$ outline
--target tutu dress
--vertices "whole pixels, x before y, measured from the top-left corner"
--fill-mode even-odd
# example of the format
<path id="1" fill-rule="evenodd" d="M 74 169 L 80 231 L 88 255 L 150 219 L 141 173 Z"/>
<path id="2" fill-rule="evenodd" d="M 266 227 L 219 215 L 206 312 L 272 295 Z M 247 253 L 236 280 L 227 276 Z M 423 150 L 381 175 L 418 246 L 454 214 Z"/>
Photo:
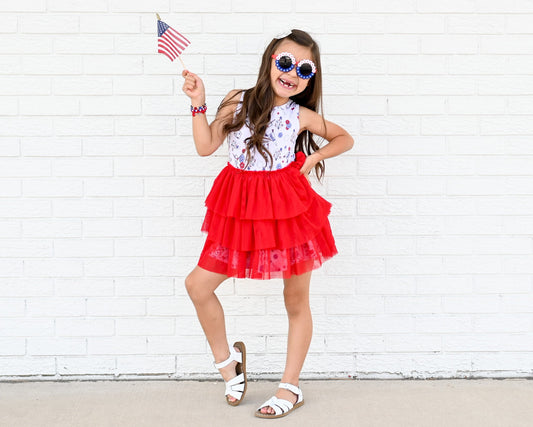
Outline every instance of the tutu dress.
<path id="1" fill-rule="evenodd" d="M 271 119 L 265 134 L 265 146 L 273 156 L 272 168 L 258 152 L 251 151 L 252 159 L 246 167 L 246 139 L 250 134 L 250 130 L 246 124 L 239 130 L 228 134 L 229 152 L 228 163 L 216 178 L 205 202 L 207 209 L 201 230 L 208 234 L 197 265 L 205 269 L 232 277 L 260 279 L 283 278 L 301 274 L 320 267 L 324 261 L 338 253 L 328 218 L 332 204 L 313 190 L 306 177 L 299 172 L 307 156 L 301 151 L 293 153 L 299 129 L 299 105 L 290 99 L 286 104 L 274 107 L 271 112 Z"/>

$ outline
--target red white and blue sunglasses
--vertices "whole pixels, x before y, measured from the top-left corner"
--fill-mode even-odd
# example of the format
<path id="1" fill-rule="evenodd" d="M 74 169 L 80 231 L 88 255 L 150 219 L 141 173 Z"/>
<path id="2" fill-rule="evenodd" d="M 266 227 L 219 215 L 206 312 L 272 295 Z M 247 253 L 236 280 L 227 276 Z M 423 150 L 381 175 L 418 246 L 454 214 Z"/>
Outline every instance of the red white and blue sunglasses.
<path id="1" fill-rule="evenodd" d="M 300 60 L 297 64 L 295 57 L 291 53 L 287 52 L 282 52 L 277 55 L 273 53 L 272 57 L 275 61 L 276 66 L 280 71 L 284 72 L 288 72 L 292 70 L 296 66 L 296 71 L 298 76 L 303 79 L 309 79 L 315 75 L 316 71 L 316 66 L 311 60 L 307 59 Z"/>

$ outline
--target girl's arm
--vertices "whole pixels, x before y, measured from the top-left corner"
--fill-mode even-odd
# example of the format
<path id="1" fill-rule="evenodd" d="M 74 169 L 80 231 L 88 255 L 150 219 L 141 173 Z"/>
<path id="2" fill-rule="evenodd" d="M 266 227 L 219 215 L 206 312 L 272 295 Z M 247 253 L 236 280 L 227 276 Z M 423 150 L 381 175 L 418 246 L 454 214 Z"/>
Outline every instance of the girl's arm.
<path id="1" fill-rule="evenodd" d="M 223 131 L 223 125 L 228 118 L 232 117 L 237 105 L 228 105 L 218 111 L 214 121 L 209 125 L 205 114 L 196 114 L 192 119 L 193 137 L 196 149 L 200 156 L 208 156 L 215 152 L 223 142 L 226 136 Z M 185 79 L 182 90 L 185 94 L 191 98 L 191 106 L 198 107 L 205 103 L 205 89 L 202 81 L 199 76 L 187 70 L 183 70 L 182 75 Z M 239 91 L 233 90 L 225 97 L 224 101 L 234 96 Z"/>
<path id="2" fill-rule="evenodd" d="M 316 164 L 322 160 L 339 155 L 344 152 L 350 150 L 354 144 L 354 140 L 344 128 L 332 122 L 325 120 L 325 127 L 322 116 L 312 110 L 301 106 L 300 109 L 300 131 L 308 130 L 312 133 L 321 137 L 330 142 L 307 157 L 300 171 L 303 174 L 307 174 L 314 168 Z"/>

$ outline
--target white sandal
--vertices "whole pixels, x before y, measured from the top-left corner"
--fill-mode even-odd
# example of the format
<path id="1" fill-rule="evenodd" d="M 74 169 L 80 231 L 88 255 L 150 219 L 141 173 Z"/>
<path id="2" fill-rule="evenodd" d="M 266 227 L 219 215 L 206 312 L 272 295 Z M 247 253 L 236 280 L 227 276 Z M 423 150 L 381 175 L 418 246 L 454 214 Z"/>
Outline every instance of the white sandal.
<path id="1" fill-rule="evenodd" d="M 255 416 L 263 418 L 278 418 L 283 417 L 287 415 L 295 409 L 303 405 L 304 403 L 303 394 L 300 388 L 291 384 L 287 383 L 280 383 L 278 388 L 283 388 L 290 391 L 298 396 L 297 400 L 294 404 L 286 399 L 281 399 L 273 396 L 259 407 L 255 412 Z M 268 405 L 275 410 L 275 414 L 265 414 L 260 412 L 260 410 Z"/>
<path id="2" fill-rule="evenodd" d="M 244 343 L 239 341 L 234 343 L 234 344 L 230 349 L 230 355 L 228 359 L 219 363 L 214 363 L 215 368 L 219 369 L 225 367 L 233 361 L 237 361 L 238 362 L 235 368 L 237 375 L 233 378 L 225 382 L 226 387 L 225 392 L 226 400 L 229 405 L 236 406 L 240 404 L 246 392 L 247 387 L 246 364 L 246 349 Z M 234 397 L 237 401 L 229 401 L 228 396 Z M 235 351 L 234 347 L 238 348 L 240 352 Z"/>

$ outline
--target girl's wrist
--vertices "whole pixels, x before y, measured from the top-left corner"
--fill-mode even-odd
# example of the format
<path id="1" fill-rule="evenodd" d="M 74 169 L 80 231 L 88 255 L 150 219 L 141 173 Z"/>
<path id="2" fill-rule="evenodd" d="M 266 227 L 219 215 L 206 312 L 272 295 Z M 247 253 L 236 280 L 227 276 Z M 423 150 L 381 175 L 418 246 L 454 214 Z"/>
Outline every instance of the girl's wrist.
<path id="1" fill-rule="evenodd" d="M 203 105 L 199 106 L 195 106 L 191 105 L 190 109 L 192 114 L 192 117 L 194 117 L 198 114 L 205 114 L 207 110 L 207 107 L 205 103 Z"/>
<path id="2" fill-rule="evenodd" d="M 194 107 L 199 107 L 205 104 L 205 98 L 197 98 L 195 99 L 191 98 L 191 106 Z"/>
<path id="3" fill-rule="evenodd" d="M 320 161 L 325 159 L 325 158 L 322 154 L 317 151 L 314 152 L 308 157 L 312 157 L 315 164 L 320 162 Z"/>

